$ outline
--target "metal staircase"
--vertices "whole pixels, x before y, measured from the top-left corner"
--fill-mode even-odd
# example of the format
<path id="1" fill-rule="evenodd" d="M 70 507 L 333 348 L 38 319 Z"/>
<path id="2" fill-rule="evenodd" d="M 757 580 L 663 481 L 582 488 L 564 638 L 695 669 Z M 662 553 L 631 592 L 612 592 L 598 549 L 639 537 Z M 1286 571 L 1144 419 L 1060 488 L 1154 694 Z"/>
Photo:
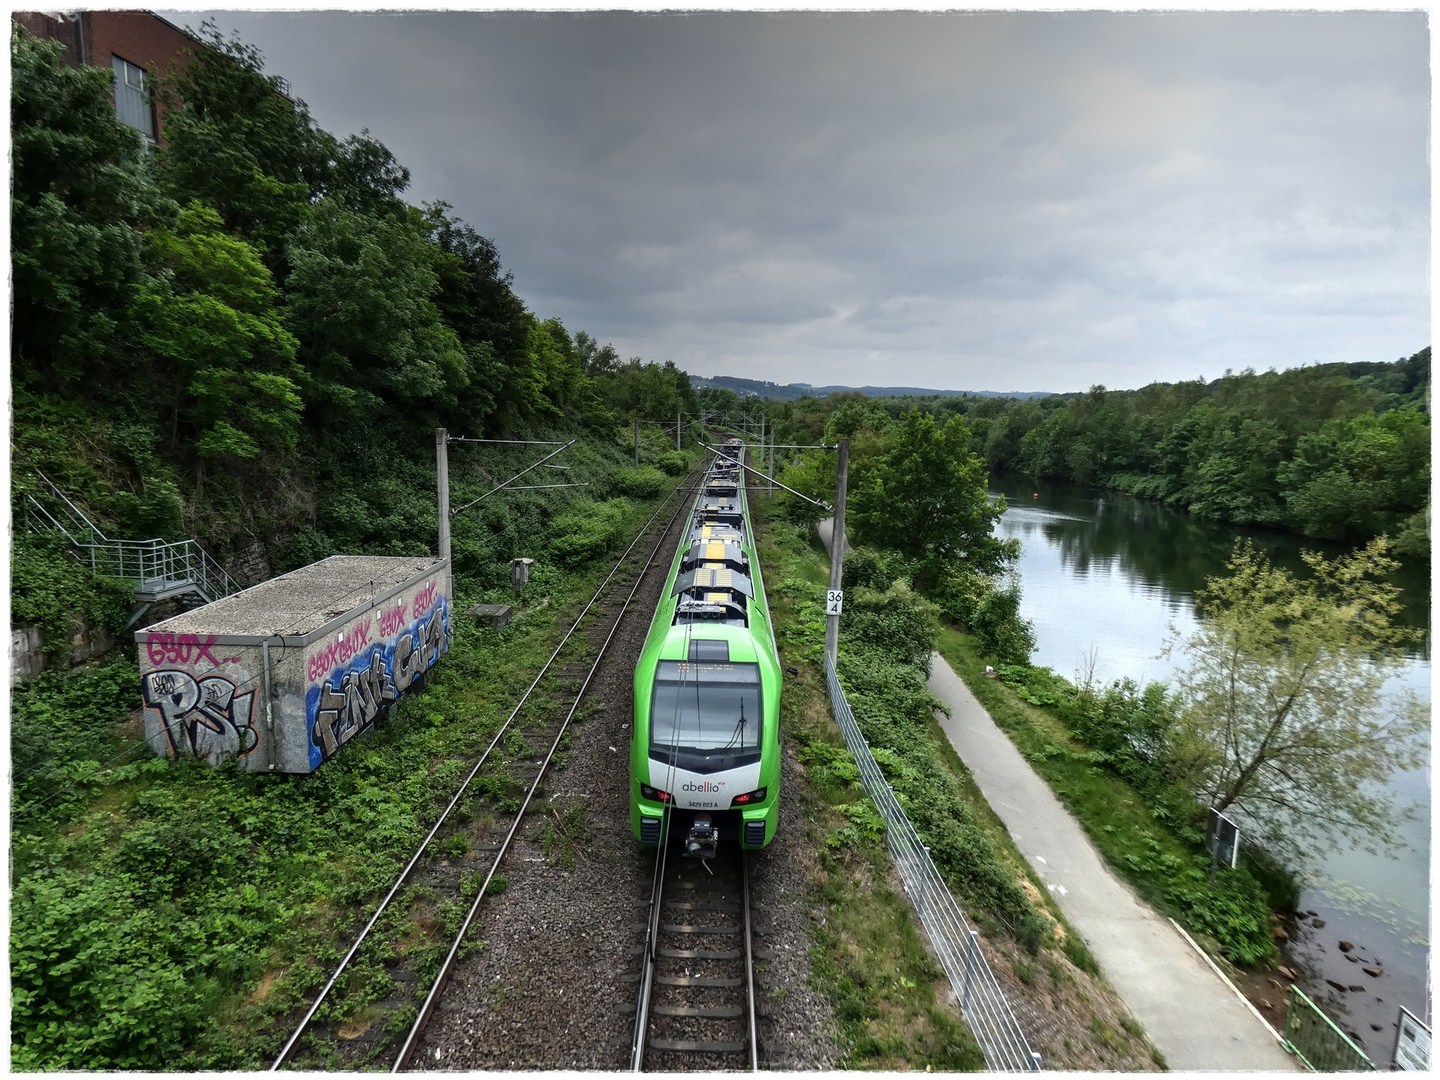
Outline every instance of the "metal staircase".
<path id="1" fill-rule="evenodd" d="M 162 600 L 190 600 L 204 605 L 241 590 L 241 586 L 193 540 L 115 540 L 105 537 L 95 525 L 49 478 L 36 469 L 37 489 L 24 495 L 25 522 L 31 531 L 63 536 L 73 547 L 78 558 L 97 574 L 133 582 L 137 607 L 129 622 L 133 626 L 150 606 Z"/>

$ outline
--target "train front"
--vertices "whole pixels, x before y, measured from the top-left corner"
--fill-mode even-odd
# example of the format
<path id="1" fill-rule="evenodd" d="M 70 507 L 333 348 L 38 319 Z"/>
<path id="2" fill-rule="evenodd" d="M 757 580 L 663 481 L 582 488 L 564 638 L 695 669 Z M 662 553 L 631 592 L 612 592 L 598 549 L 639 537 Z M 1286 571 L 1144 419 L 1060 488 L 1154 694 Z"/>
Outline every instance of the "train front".
<path id="1" fill-rule="evenodd" d="M 658 844 L 663 834 L 689 856 L 710 857 L 721 843 L 760 849 L 772 841 L 777 824 L 780 773 L 779 708 L 781 676 L 757 567 L 752 564 L 748 516 L 738 473 L 721 457 L 713 467 L 693 513 L 690 531 L 677 556 L 635 676 L 635 724 L 631 750 L 632 829 L 641 843 Z"/>

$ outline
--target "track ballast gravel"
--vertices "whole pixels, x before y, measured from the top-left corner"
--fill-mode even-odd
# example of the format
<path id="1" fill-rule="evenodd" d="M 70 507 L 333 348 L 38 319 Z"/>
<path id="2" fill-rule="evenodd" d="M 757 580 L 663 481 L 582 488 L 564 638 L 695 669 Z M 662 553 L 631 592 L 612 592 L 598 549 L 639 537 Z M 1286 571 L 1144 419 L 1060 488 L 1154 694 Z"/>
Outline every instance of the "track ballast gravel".
<path id="1" fill-rule="evenodd" d="M 634 842 L 629 826 L 628 763 L 634 670 L 686 517 L 683 512 L 661 545 L 654 565 L 621 625 L 572 728 L 567 757 L 552 768 L 501 869 L 507 888 L 487 899 L 410 1067 L 423 1070 L 628 1069 L 640 945 L 653 871 L 653 853 Z M 763 933 L 756 938 L 761 1067 L 788 1070 L 833 1068 L 837 1058 L 834 1021 L 827 1000 L 810 985 L 808 922 L 805 913 L 804 828 L 794 791 L 796 765 L 787 752 L 783 766 L 779 831 L 770 848 L 753 858 L 752 898 Z M 574 845 L 573 867 L 564 866 L 557 850 L 547 857 L 540 842 L 547 823 L 558 824 L 572 807 L 580 807 L 586 835 Z"/>

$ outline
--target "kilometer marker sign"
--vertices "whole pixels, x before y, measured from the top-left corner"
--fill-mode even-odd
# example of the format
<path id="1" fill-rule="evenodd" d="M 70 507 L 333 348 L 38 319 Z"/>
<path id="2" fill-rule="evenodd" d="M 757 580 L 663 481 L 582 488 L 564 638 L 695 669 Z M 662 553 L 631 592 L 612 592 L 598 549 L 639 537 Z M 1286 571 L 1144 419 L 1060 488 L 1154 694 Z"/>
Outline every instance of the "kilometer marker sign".
<path id="1" fill-rule="evenodd" d="M 843 603 L 843 590 L 837 589 L 827 590 L 825 612 L 827 616 L 837 616 L 841 614 Z"/>

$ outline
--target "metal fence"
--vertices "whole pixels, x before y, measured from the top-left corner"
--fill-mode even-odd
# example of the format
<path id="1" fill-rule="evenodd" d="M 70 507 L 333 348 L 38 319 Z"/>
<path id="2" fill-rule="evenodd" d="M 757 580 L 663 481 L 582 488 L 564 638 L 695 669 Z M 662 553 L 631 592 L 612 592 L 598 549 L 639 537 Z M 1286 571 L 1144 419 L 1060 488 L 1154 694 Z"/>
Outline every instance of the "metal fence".
<path id="1" fill-rule="evenodd" d="M 40 483 L 36 490 L 25 495 L 24 505 L 27 523 L 33 531 L 54 533 L 64 537 L 96 573 L 133 582 L 139 599 L 155 600 L 195 592 L 209 602 L 241 590 L 225 569 L 193 540 L 167 541 L 160 539 L 137 541 L 109 539 L 46 475 L 36 470 L 33 474 Z"/>
<path id="2" fill-rule="evenodd" d="M 831 705 L 846 744 L 857 764 L 863 785 L 886 823 L 886 842 L 921 923 L 960 1004 L 962 1014 L 980 1044 L 990 1071 L 1040 1071 L 1040 1055 L 1031 1049 L 980 946 L 978 932 L 970 927 L 931 859 L 928 850 L 909 821 L 874 758 L 843 693 L 833 662 L 827 658 L 825 667 Z"/>
<path id="3" fill-rule="evenodd" d="M 172 542 L 151 540 L 147 541 L 109 541 L 103 544 L 85 544 L 77 546 L 96 573 L 135 582 L 137 594 L 160 599 L 176 592 L 197 591 L 211 601 L 238 591 L 239 587 L 220 565 L 192 540 Z"/>
<path id="4" fill-rule="evenodd" d="M 1296 1055 L 1311 1071 L 1339 1072 L 1376 1071 L 1375 1063 L 1305 994 L 1292 984 L 1285 1033 L 1285 1048 Z"/>

